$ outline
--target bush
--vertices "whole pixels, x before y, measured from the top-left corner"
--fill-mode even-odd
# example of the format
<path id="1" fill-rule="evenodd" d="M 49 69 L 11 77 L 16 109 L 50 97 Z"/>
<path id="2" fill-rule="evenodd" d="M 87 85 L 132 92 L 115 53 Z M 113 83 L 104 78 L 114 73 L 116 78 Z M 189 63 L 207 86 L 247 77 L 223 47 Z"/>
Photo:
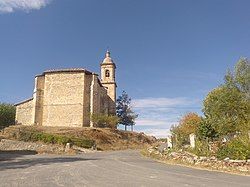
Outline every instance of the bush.
<path id="1" fill-rule="evenodd" d="M 209 145 L 208 141 L 204 140 L 196 140 L 195 144 L 195 148 L 193 149 L 193 153 L 199 156 L 210 156 L 211 154 L 209 147 Z"/>
<path id="2" fill-rule="evenodd" d="M 250 159 L 250 145 L 249 138 L 247 137 L 237 137 L 226 144 L 221 146 L 217 153 L 217 157 L 220 159 L 224 159 L 227 157 L 229 157 L 231 159 L 239 159 L 241 160 Z"/>
<path id="3" fill-rule="evenodd" d="M 96 127 L 100 127 L 102 128 L 106 127 L 111 128 L 117 128 L 118 123 L 120 118 L 115 115 L 99 114 L 93 114 L 91 117 L 91 119 L 95 125 Z"/>
<path id="4" fill-rule="evenodd" d="M 95 142 L 93 140 L 83 139 L 75 138 L 71 138 L 70 141 L 75 145 L 79 147 L 90 148 L 94 146 Z"/>
<path id="5" fill-rule="evenodd" d="M 57 143 L 62 145 L 66 145 L 68 143 L 72 143 L 71 139 L 67 137 L 63 136 L 58 136 L 57 139 Z"/>
<path id="6" fill-rule="evenodd" d="M 196 134 L 198 138 L 198 139 L 203 140 L 207 140 L 212 141 L 218 138 L 218 134 L 213 126 L 208 120 L 209 119 L 203 118 L 199 125 L 198 126 L 197 131 L 196 129 Z"/>
<path id="7" fill-rule="evenodd" d="M 16 114 L 15 106 L 14 106 L 10 104 L 0 103 L 0 129 L 2 129 L 11 125 L 14 125 L 15 123 L 15 112 Z"/>
<path id="8" fill-rule="evenodd" d="M 20 131 L 19 137 L 18 139 L 22 141 L 33 141 L 31 142 L 40 141 L 46 143 L 50 143 L 54 144 L 54 143 L 58 144 L 65 145 L 68 143 L 72 143 L 74 145 L 79 146 L 77 147 L 89 148 L 93 147 L 95 143 L 95 141 L 81 138 L 70 137 L 58 135 L 49 134 L 40 132 L 34 132 L 24 131 Z"/>

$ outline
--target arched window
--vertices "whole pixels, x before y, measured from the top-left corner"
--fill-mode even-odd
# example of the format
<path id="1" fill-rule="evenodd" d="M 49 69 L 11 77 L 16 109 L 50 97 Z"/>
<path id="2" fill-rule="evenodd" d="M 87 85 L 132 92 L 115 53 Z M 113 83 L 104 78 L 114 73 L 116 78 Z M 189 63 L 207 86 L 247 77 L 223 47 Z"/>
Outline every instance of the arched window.
<path id="1" fill-rule="evenodd" d="M 108 77 L 110 77 L 110 71 L 108 70 L 105 71 L 105 76 Z"/>

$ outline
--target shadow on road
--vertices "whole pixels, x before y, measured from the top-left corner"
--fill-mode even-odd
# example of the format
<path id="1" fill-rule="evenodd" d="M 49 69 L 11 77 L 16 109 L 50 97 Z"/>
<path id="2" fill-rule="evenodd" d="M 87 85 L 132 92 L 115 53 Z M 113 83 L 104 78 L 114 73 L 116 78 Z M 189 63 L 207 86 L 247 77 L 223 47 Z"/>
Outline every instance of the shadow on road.
<path id="1" fill-rule="evenodd" d="M 19 157 L 22 157 L 26 155 L 34 155 L 38 153 L 36 151 L 28 150 L 7 150 L 9 151 L 5 150 L 7 151 L 0 150 L 0 162 L 3 161 L 7 161 L 15 159 Z"/>
<path id="2" fill-rule="evenodd" d="M 26 157 L 24 156 L 37 154 L 37 152 L 35 151 L 0 151 L 0 171 L 2 171 L 8 169 L 24 169 L 32 166 L 39 165 L 46 165 L 58 163 L 63 163 L 80 161 L 97 160 L 97 159 L 82 158 L 76 157 L 52 157 L 50 158 L 47 156 L 43 158 L 40 157 L 40 158 L 31 157 L 25 158 Z"/>

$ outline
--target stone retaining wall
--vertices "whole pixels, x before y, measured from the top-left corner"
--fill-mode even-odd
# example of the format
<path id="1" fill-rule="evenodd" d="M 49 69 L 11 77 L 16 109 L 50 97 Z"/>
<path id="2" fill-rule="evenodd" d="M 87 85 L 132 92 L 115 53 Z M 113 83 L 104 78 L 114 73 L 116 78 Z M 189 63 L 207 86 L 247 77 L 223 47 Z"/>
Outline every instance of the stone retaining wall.
<path id="1" fill-rule="evenodd" d="M 198 156 L 191 153 L 185 151 L 181 151 L 173 152 L 166 150 L 161 152 L 157 149 L 153 147 L 151 147 L 146 151 L 150 154 L 149 155 L 155 158 L 165 161 L 169 161 L 186 165 L 196 166 L 202 168 L 208 168 L 208 169 L 224 171 L 230 172 L 243 173 L 249 175 L 250 175 L 250 159 L 248 160 L 232 160 L 228 159 L 220 160 L 213 156 L 211 157 Z"/>

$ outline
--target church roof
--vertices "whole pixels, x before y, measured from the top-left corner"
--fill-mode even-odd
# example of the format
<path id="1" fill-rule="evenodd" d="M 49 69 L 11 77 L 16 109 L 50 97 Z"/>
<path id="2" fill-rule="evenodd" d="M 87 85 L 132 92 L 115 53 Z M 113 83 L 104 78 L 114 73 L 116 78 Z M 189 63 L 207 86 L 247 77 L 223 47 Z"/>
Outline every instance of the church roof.
<path id="1" fill-rule="evenodd" d="M 14 106 L 18 106 L 19 105 L 30 101 L 33 100 L 33 97 L 26 99 L 20 102 L 14 104 Z"/>
<path id="2" fill-rule="evenodd" d="M 46 74 L 58 73 L 67 72 L 84 72 L 88 75 L 96 75 L 98 76 L 98 74 L 87 70 L 82 68 L 70 68 L 66 69 L 53 69 L 44 71 L 42 74 L 34 76 L 36 77 L 43 76 Z M 102 86 L 101 82 L 98 77 L 98 84 L 99 82 L 100 86 Z"/>
<path id="3" fill-rule="evenodd" d="M 81 68 L 69 68 L 67 69 L 57 69 L 47 70 L 43 72 L 46 73 L 50 73 L 65 72 L 84 72 L 90 74 L 91 74 L 93 73 L 85 69 Z"/>
<path id="4" fill-rule="evenodd" d="M 66 69 L 53 69 L 44 71 L 43 74 L 35 76 L 37 77 L 40 76 L 44 76 L 46 74 L 56 73 L 69 72 L 85 72 L 87 74 L 97 74 L 95 73 L 94 73 L 85 69 L 81 68 L 68 68 Z"/>

